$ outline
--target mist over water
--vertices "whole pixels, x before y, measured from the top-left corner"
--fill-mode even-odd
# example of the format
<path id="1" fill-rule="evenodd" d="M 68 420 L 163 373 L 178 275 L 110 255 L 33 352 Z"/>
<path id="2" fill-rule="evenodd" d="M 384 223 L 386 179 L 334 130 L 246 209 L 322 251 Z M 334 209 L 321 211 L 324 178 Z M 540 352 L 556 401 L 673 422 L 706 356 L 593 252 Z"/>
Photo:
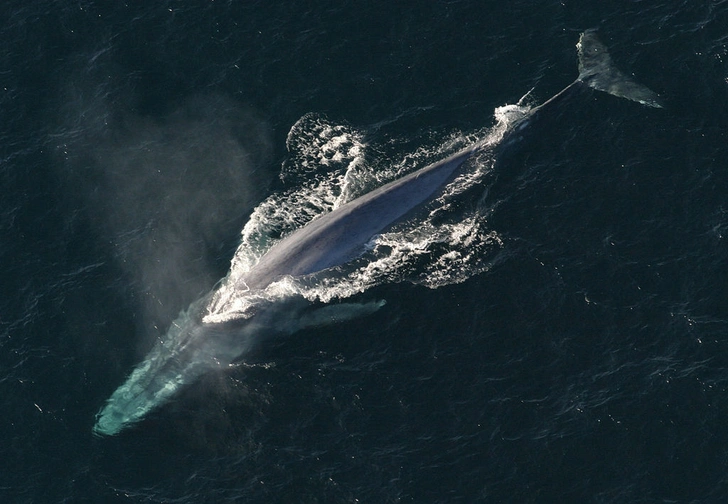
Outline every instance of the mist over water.
<path id="1" fill-rule="evenodd" d="M 232 100 L 218 96 L 193 96 L 171 113 L 160 117 L 141 117 L 113 107 L 100 98 L 77 97 L 65 104 L 60 128 L 49 139 L 59 159 L 59 177 L 69 193 L 87 212 L 96 232 L 107 241 L 116 262 L 125 272 L 140 298 L 140 308 L 149 321 L 169 320 L 192 298 L 201 296 L 217 279 L 216 255 L 227 253 L 219 247 L 231 234 L 230 228 L 243 220 L 270 182 L 257 168 L 271 158 L 270 132 L 263 121 Z"/>

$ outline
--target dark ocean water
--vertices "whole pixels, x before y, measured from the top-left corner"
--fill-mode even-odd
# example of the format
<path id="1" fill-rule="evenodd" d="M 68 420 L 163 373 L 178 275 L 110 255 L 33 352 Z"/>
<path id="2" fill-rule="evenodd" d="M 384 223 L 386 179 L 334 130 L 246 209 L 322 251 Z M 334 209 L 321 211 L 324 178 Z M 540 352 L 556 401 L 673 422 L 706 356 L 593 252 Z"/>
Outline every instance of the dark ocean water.
<path id="1" fill-rule="evenodd" d="M 0 263 L 0 501 L 16 503 L 78 502 L 726 502 L 728 489 L 728 1 L 500 2 L 154 2 L 141 8 L 119 2 L 5 2 L 0 9 Z M 247 219 L 264 198 L 311 179 L 280 180 L 290 161 L 291 128 L 307 113 L 361 133 L 369 165 L 384 166 L 457 135 L 474 135 L 493 124 L 493 109 L 517 101 L 533 87 L 530 99 L 541 103 L 577 77 L 575 44 L 581 31 L 593 26 L 619 66 L 662 96 L 666 108 L 656 110 L 599 93 L 578 95 L 497 163 L 476 194 L 462 199 L 463 210 L 487 209 L 486 225 L 502 242 L 485 271 L 462 282 L 433 289 L 411 282 L 382 282 L 352 300 L 385 299 L 386 306 L 370 316 L 264 342 L 239 367 L 203 378 L 144 421 L 114 438 L 93 437 L 91 429 L 98 409 L 180 311 L 225 276 Z"/>

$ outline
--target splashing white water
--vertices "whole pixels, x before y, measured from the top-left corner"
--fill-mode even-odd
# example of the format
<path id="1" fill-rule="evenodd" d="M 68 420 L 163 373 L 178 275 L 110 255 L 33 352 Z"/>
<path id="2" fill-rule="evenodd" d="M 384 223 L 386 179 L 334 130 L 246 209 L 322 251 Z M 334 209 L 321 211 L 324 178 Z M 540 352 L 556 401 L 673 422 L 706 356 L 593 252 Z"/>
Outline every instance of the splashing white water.
<path id="1" fill-rule="evenodd" d="M 371 147 L 363 141 L 364 134 L 346 125 L 334 125 L 321 115 L 307 114 L 292 127 L 286 140 L 290 157 L 283 165 L 281 179 L 292 187 L 284 192 L 272 195 L 257 207 L 242 232 L 242 239 L 233 259 L 230 272 L 213 295 L 204 317 L 203 322 L 222 322 L 252 316 L 257 304 L 295 295 L 321 302 L 343 299 L 383 283 L 407 281 L 433 288 L 460 282 L 489 269 L 503 244 L 498 234 L 487 226 L 488 211 L 467 195 L 484 193 L 486 187 L 481 187 L 493 164 L 493 150 L 511 127 L 527 115 L 529 108 L 519 105 L 508 105 L 495 110 L 496 125 L 491 128 L 466 134 L 455 131 L 434 145 L 424 145 L 396 162 L 368 159 Z M 275 242 L 319 216 L 387 182 L 476 143 L 480 139 L 483 149 L 442 192 L 439 197 L 409 219 L 373 238 L 362 257 L 346 265 L 315 275 L 315 281 L 285 277 L 261 291 L 241 291 L 235 287 L 237 282 Z"/>

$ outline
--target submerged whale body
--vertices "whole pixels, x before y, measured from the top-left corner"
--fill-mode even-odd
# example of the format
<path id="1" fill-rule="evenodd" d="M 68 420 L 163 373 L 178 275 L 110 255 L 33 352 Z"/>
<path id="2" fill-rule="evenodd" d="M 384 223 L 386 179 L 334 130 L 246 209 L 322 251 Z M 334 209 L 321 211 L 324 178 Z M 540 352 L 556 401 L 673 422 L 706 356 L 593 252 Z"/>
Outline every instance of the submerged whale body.
<path id="1" fill-rule="evenodd" d="M 211 293 L 196 302 L 173 323 L 163 341 L 159 342 L 112 395 L 97 415 L 93 433 L 100 435 L 113 435 L 140 420 L 149 412 L 168 401 L 185 385 L 192 382 L 205 373 L 228 365 L 245 353 L 254 335 L 265 330 L 289 333 L 331 317 L 331 310 L 337 310 L 335 318 L 340 320 L 366 314 L 378 309 L 381 303 L 339 305 L 320 308 L 318 314 L 303 313 L 298 305 L 280 307 L 286 300 L 263 307 L 248 320 L 233 325 L 204 322 L 202 314 L 215 293 Z M 305 225 L 270 248 L 252 268 L 235 281 L 234 289 L 241 291 L 261 290 L 286 276 L 299 277 L 316 273 L 344 264 L 360 256 L 371 239 L 405 217 L 413 210 L 435 197 L 459 172 L 459 168 L 472 156 L 485 148 L 482 142 L 385 185 L 345 204 Z M 504 135 L 501 144 L 507 144 L 509 133 L 518 132 L 555 106 L 575 88 L 586 86 L 649 106 L 661 107 L 659 97 L 652 91 L 633 81 L 614 67 L 606 50 L 593 29 L 581 34 L 577 47 L 579 56 L 579 77 L 562 91 L 539 106 L 532 109 Z"/>

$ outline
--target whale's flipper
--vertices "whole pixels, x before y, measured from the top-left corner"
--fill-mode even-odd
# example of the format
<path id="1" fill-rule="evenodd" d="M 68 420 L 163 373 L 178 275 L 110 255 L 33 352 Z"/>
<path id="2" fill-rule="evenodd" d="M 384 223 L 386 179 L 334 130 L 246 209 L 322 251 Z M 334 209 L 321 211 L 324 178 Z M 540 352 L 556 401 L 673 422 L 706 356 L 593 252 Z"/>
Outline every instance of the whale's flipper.
<path id="1" fill-rule="evenodd" d="M 314 310 L 300 317 L 299 324 L 297 329 L 302 329 L 327 325 L 342 322 L 372 314 L 378 310 L 386 304 L 386 300 L 378 300 L 364 303 L 341 303 L 333 305 L 328 305 Z"/>
<path id="2" fill-rule="evenodd" d="M 648 106 L 659 108 L 663 106 L 658 95 L 646 87 L 636 82 L 620 71 L 614 66 L 606 48 L 597 37 L 595 29 L 590 29 L 581 34 L 577 47 L 579 58 L 579 68 L 580 74 L 578 80 L 595 89 L 609 93 L 613 95 L 635 101 Z"/>

